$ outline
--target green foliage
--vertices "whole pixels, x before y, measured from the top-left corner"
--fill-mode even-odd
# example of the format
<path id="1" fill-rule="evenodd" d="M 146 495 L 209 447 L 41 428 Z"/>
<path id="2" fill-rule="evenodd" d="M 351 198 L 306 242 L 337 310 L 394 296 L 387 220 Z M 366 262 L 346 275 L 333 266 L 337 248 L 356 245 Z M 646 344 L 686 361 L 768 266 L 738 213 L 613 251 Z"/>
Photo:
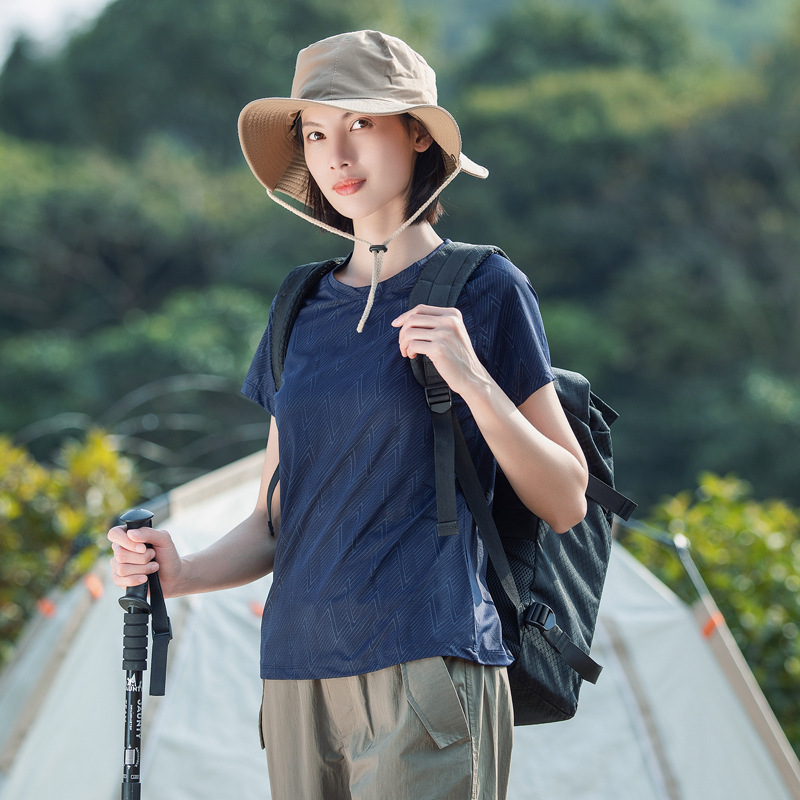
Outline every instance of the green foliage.
<path id="1" fill-rule="evenodd" d="M 596 15 L 540 0 L 528 0 L 494 21 L 487 27 L 481 45 L 457 74 L 456 79 L 461 89 L 476 86 L 502 86 L 513 85 L 540 73 L 573 68 L 577 66 L 606 65 L 614 63 L 613 56 L 607 50 L 601 32 L 601 21 Z"/>
<path id="2" fill-rule="evenodd" d="M 210 173 L 200 160 L 166 139 L 153 140 L 141 157 L 131 164 L 90 151 L 80 151 L 30 144 L 0 136 L 0 257 L 5 285 L 0 298 L 0 335 L 57 327 L 83 334 L 116 323 L 132 310 L 157 308 L 178 287 L 203 287 L 219 283 L 237 283 L 271 295 L 296 257 L 290 254 L 301 234 L 309 244 L 323 238 L 304 231 L 299 220 L 272 221 L 279 213 L 244 169 Z"/>
<path id="3" fill-rule="evenodd" d="M 774 85 L 765 80 L 762 89 L 697 120 L 692 126 L 648 149 L 641 171 L 615 186 L 617 213 L 631 222 L 630 238 L 638 243 L 609 286 L 609 308 L 623 337 L 636 344 L 623 382 L 639 383 L 629 401 L 650 404 L 650 414 L 642 414 L 641 427 L 624 425 L 619 443 L 622 450 L 652 428 L 653 408 L 661 408 L 683 428 L 679 436 L 652 444 L 662 466 L 675 463 L 672 488 L 686 482 L 700 469 L 734 470 L 752 482 L 760 496 L 776 493 L 796 498 L 800 466 L 790 455 L 797 446 L 800 428 L 790 417 L 775 413 L 775 402 L 754 390 L 753 376 L 769 374 L 772 385 L 794 386 L 800 361 L 800 321 L 796 311 L 800 297 L 800 278 L 794 265 L 800 245 L 800 173 L 796 168 L 798 127 L 785 104 L 773 104 Z M 640 391 L 649 384 L 649 403 Z"/>
<path id="4" fill-rule="evenodd" d="M 524 13 L 536 13 L 547 46 L 503 50 L 514 26 L 507 22 L 486 37 L 486 57 L 478 53 L 473 86 L 465 88 L 458 111 L 467 153 L 492 171 L 486 185 L 464 184 L 454 207 L 453 237 L 497 241 L 530 276 L 541 298 L 545 316 L 553 303 L 575 306 L 598 327 L 575 337 L 576 327 L 549 327 L 552 349 L 560 365 L 581 364 L 599 392 L 623 415 L 614 433 L 619 482 L 643 504 L 689 483 L 700 469 L 735 470 L 753 482 L 758 493 L 778 492 L 796 498 L 800 466 L 792 457 L 800 429 L 753 391 L 752 374 L 769 374 L 776 385 L 795 386 L 800 358 L 800 278 L 794 264 L 800 245 L 800 174 L 797 169 L 800 105 L 797 101 L 798 29 L 791 31 L 762 71 L 724 68 L 677 47 L 682 56 L 657 68 L 620 46 L 606 62 L 574 43 L 579 31 L 583 41 L 621 42 L 631 24 L 643 26 L 637 41 L 646 41 L 653 21 L 635 5 L 611 4 L 599 17 L 544 3 L 530 3 Z M 505 63 L 526 51 L 529 62 Z M 598 353 L 597 337 L 611 344 Z M 501 81 L 505 68 L 513 79 Z"/>
<path id="5" fill-rule="evenodd" d="M 478 87 L 466 93 L 459 116 L 471 157 L 488 165 L 492 175 L 486 185 L 464 185 L 465 230 L 476 230 L 500 241 L 520 264 L 528 265 L 536 286 L 546 299 L 555 294 L 576 298 L 594 297 L 627 267 L 638 249 L 646 246 L 662 224 L 654 215 L 641 219 L 660 198 L 654 196 L 647 172 L 650 160 L 658 157 L 666 142 L 721 108 L 757 93 L 760 85 L 750 77 L 709 71 L 699 73 L 681 69 L 661 77 L 630 67 L 601 69 L 594 67 L 544 73 L 505 87 Z"/>
<path id="6" fill-rule="evenodd" d="M 673 15 L 680 17 L 703 48 L 718 55 L 729 63 L 746 63 L 756 57 L 776 39 L 784 27 L 787 18 L 797 6 L 796 0 L 671 0 L 669 7 Z M 596 10 L 607 6 L 611 0 L 561 0 L 562 4 L 585 10 Z"/>
<path id="7" fill-rule="evenodd" d="M 200 150 L 219 163 L 241 163 L 235 123 L 240 109 L 253 98 L 288 95 L 297 50 L 330 34 L 362 27 L 401 27 L 395 3 L 373 0 L 350 0 L 334 4 L 320 0 L 296 0 L 290 3 L 255 0 L 172 0 L 168 3 L 116 0 L 104 9 L 94 26 L 70 40 L 63 52 L 51 57 L 36 57 L 24 43 L 14 50 L 0 82 L 0 127 L 13 134 L 43 141 L 97 145 L 113 153 L 136 157 L 152 133 L 166 134 L 193 150 Z M 33 95 L 53 102 L 44 110 L 28 101 Z"/>
<path id="8" fill-rule="evenodd" d="M 665 499 L 651 510 L 648 522 L 653 526 L 687 538 L 700 571 L 746 659 L 796 751 L 800 753 L 800 721 L 797 716 L 797 695 L 800 684 L 800 510 L 780 500 L 754 501 L 751 486 L 735 477 L 706 473 L 701 475 L 696 493 L 686 492 Z M 651 540 L 627 533 L 622 543 L 688 602 L 693 603 L 697 596 L 675 555 Z"/>
<path id="9" fill-rule="evenodd" d="M 43 459 L 68 431 L 99 423 L 114 433 L 119 448 L 137 458 L 148 496 L 153 495 L 264 446 L 266 430 L 265 412 L 238 394 L 245 373 L 266 324 L 269 305 L 246 290 L 222 285 L 203 291 L 185 290 L 174 293 L 155 313 L 136 308 L 126 313 L 118 326 L 109 326 L 83 337 L 67 330 L 31 332 L 0 342 L 0 381 L 19 386 L 19 390 L 0 399 L 0 417 Z"/>
<path id="10" fill-rule="evenodd" d="M 270 297 L 297 258 L 298 241 L 307 247 L 330 237 L 305 230 L 307 224 L 292 218 L 277 224 L 273 218 L 284 213 L 273 206 L 245 169 L 209 172 L 202 160 L 165 138 L 155 139 L 133 164 L 91 151 L 30 144 L 0 136 L 0 255 L 5 289 L 0 295 L 0 380 L 15 390 L 0 397 L 0 420 L 4 430 L 17 432 L 39 458 L 47 459 L 65 433 L 97 423 L 113 427 L 129 453 L 136 456 L 151 492 L 157 493 L 264 445 L 264 412 L 240 397 L 239 388 L 267 320 Z M 144 384 L 185 375 L 212 376 L 161 385 L 131 420 L 108 416 L 109 407 Z"/>
<path id="11" fill-rule="evenodd" d="M 624 62 L 637 64 L 647 71 L 664 72 L 685 63 L 692 55 L 693 38 L 684 18 L 675 10 L 674 3 L 661 0 L 612 0 L 608 10 L 609 36 L 613 48 Z"/>
<path id="12" fill-rule="evenodd" d="M 107 546 L 105 532 L 118 513 L 131 505 L 139 495 L 131 462 L 118 456 L 108 436 L 99 430 L 91 430 L 83 442 L 69 441 L 62 446 L 56 466 L 48 468 L 37 463 L 25 449 L 12 444 L 7 437 L 0 437 L 0 550 L 4 554 L 0 566 L 0 665 L 11 655 L 14 642 L 25 623 L 35 611 L 37 602 L 57 587 L 67 588 L 88 571 Z"/>
<path id="13" fill-rule="evenodd" d="M 783 29 L 787 18 L 797 6 L 796 0 L 676 0 L 675 7 L 704 41 L 729 60 L 744 63 L 763 52 Z"/>
<path id="14" fill-rule="evenodd" d="M 78 118 L 75 111 L 70 83 L 63 70 L 58 69 L 55 62 L 41 56 L 32 42 L 23 36 L 16 40 L 6 60 L 0 79 L 0 128 L 8 134 L 25 138 L 32 137 L 41 141 L 66 143 L 79 141 Z"/>
<path id="15" fill-rule="evenodd" d="M 573 303 L 554 301 L 541 310 L 551 349 L 551 358 L 554 365 L 559 366 L 565 365 L 568 369 L 588 375 L 595 374 L 602 368 L 609 369 L 618 368 L 630 361 L 629 344 L 615 329 L 613 321 L 586 307 L 577 306 Z"/>
<path id="16" fill-rule="evenodd" d="M 480 86 L 511 86 L 541 74 L 587 68 L 606 69 L 636 68 L 646 72 L 661 73 L 693 60 L 692 38 L 684 22 L 669 3 L 658 0 L 612 0 L 605 9 L 594 13 L 573 5 L 542 0 L 523 0 L 509 12 L 493 21 L 481 45 L 457 78 L 461 88 Z"/>
<path id="17" fill-rule="evenodd" d="M 235 276 L 239 262 L 248 273 L 246 280 L 260 286 L 276 284 L 278 277 L 269 277 L 269 263 L 261 259 L 259 277 L 251 265 L 241 242 L 255 232 L 259 246 L 266 248 L 292 233 L 275 225 L 269 240 L 259 231 L 272 209 L 243 171 L 209 174 L 199 160 L 165 140 L 155 140 L 132 165 L 88 151 L 62 150 L 0 138 L 0 254 L 6 291 L 0 296 L 1 332 L 6 333 L 61 327 L 83 333 L 116 322 L 132 309 L 157 307 L 176 286 L 203 286 Z"/>

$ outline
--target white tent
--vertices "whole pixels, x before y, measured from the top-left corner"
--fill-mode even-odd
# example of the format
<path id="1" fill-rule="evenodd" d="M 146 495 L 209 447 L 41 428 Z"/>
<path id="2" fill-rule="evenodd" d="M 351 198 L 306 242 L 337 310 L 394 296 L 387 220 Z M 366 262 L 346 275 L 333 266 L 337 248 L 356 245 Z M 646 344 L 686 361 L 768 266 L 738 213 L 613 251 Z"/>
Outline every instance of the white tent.
<path id="1" fill-rule="evenodd" d="M 615 545 L 592 654 L 605 668 L 597 686 L 584 686 L 578 715 L 570 722 L 516 729 L 509 798 L 568 798 L 572 800 L 785 800 L 800 798 L 800 767 L 749 675 L 725 645 L 722 661 L 712 645 L 719 632 L 704 636 L 693 612 L 623 550 Z M 0 800 L 115 800 L 120 796 L 123 742 L 124 674 L 121 668 L 122 611 L 116 600 L 123 593 L 109 582 L 104 567 L 105 594 L 95 600 L 82 585 L 56 599 L 57 614 L 33 623 L 13 663 L 0 675 Z M 269 793 L 265 759 L 258 745 L 257 722 L 260 694 L 258 674 L 259 617 L 270 579 L 238 589 L 167 602 L 176 635 L 171 647 L 166 697 L 145 699 L 141 796 L 147 800 L 268 799 Z M 161 507 L 159 525 L 172 531 L 182 550 L 203 547 L 248 513 L 256 494 L 262 457 L 255 455 L 172 492 Z"/>

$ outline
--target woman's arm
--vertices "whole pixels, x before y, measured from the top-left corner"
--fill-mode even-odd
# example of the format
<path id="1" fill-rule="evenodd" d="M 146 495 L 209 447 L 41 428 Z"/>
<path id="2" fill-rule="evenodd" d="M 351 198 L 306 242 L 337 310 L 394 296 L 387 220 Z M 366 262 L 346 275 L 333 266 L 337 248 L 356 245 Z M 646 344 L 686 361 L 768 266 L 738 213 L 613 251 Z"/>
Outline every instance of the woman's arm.
<path id="1" fill-rule="evenodd" d="M 215 543 L 205 549 L 180 558 L 168 532 L 152 529 L 142 529 L 127 531 L 120 527 L 112 528 L 108 534 L 114 553 L 111 564 L 115 584 L 125 587 L 143 583 L 151 572 L 159 571 L 162 587 L 167 597 L 211 591 L 241 585 L 255 580 L 273 571 L 276 537 L 270 536 L 267 521 L 267 488 L 278 461 L 278 434 L 274 418 L 271 422 L 258 498 L 253 512 L 243 521 Z M 273 523 L 277 532 L 280 518 L 279 498 L 277 492 L 273 508 Z M 154 550 L 145 550 L 144 542 L 152 543 Z"/>
<path id="2" fill-rule="evenodd" d="M 586 461 L 561 407 L 552 383 L 543 386 L 517 408 L 494 380 L 477 357 L 458 309 L 419 305 L 397 318 L 393 324 L 400 328 L 399 341 L 403 356 L 428 355 L 447 384 L 464 399 L 498 463 L 516 492 L 525 505 L 558 532 L 564 532 L 582 520 L 586 512 L 585 492 L 588 478 Z"/>
<path id="3" fill-rule="evenodd" d="M 588 476 L 585 458 L 564 414 L 552 383 L 542 386 L 517 409 L 489 375 L 486 380 L 477 382 L 474 390 L 462 395 L 497 461 L 516 493 L 527 507 L 551 526 L 556 532 L 563 533 L 582 520 L 587 512 L 585 494 Z"/>

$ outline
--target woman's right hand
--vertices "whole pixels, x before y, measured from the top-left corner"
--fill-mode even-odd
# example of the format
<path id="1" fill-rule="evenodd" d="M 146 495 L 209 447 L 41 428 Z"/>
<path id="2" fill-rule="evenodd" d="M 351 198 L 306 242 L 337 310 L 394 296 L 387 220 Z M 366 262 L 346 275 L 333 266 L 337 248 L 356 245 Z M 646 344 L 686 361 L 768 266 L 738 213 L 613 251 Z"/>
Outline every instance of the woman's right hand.
<path id="1" fill-rule="evenodd" d="M 183 567 L 183 563 L 168 532 L 148 527 L 127 530 L 122 526 L 110 528 L 107 537 L 112 544 L 113 556 L 110 563 L 114 583 L 118 586 L 125 588 L 145 583 L 150 574 L 158 571 L 165 598 L 182 594 L 180 587 Z M 152 549 L 145 547 L 148 543 L 152 545 Z"/>

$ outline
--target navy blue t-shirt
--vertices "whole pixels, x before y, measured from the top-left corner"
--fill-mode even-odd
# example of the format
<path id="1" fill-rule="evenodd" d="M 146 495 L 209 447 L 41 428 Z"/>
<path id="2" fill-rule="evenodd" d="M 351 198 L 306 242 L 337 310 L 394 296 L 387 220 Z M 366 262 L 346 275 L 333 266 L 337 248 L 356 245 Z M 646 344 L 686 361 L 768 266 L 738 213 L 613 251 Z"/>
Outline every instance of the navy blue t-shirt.
<path id="1" fill-rule="evenodd" d="M 261 677 L 272 679 L 314 679 L 361 674 L 403 662 L 433 656 L 455 656 L 494 666 L 512 663 L 502 643 L 501 627 L 485 581 L 486 555 L 461 492 L 457 493 L 459 535 L 437 536 L 432 426 L 423 391 L 399 350 L 398 331 L 390 323 L 404 311 L 424 259 L 380 283 L 364 332 L 355 332 L 370 288 L 347 286 L 329 273 L 302 307 L 290 337 L 281 387 L 276 393 L 270 365 L 271 319 L 244 383 L 243 393 L 274 415 L 279 432 L 281 475 L 281 516 L 273 578 L 262 621 Z M 547 345 L 535 294 L 527 278 L 502 256 L 492 254 L 473 274 L 457 303 L 479 358 L 516 406 L 552 379 Z M 492 495 L 495 465 L 493 457 L 463 401 L 456 396 L 456 409 L 489 500 Z"/>

